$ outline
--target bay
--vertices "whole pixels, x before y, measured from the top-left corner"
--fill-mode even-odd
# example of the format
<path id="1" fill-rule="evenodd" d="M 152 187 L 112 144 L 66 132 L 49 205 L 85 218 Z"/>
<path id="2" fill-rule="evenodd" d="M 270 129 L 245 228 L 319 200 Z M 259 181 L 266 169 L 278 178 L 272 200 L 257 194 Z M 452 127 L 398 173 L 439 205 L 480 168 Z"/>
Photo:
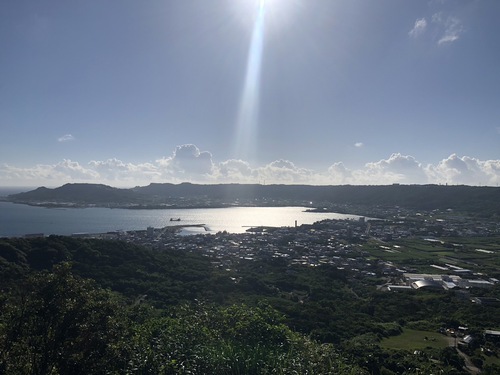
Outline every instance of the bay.
<path id="1" fill-rule="evenodd" d="M 150 226 L 157 228 L 168 226 L 205 224 L 207 230 L 203 229 L 202 233 L 216 233 L 224 230 L 230 233 L 243 233 L 250 227 L 260 226 L 281 227 L 291 227 L 295 225 L 309 224 L 326 219 L 358 219 L 360 216 L 332 213 L 319 213 L 305 212 L 306 207 L 241 207 L 198 209 L 115 209 L 94 207 L 90 208 L 51 208 L 37 207 L 7 202 L 0 202 L 0 237 L 12 237 L 38 233 L 46 235 L 54 234 L 59 235 L 69 235 L 77 233 L 104 233 L 114 231 L 143 230 Z M 199 229 L 187 227 L 183 234 L 196 233 Z M 171 218 L 176 219 L 180 217 L 181 221 L 170 221 Z"/>

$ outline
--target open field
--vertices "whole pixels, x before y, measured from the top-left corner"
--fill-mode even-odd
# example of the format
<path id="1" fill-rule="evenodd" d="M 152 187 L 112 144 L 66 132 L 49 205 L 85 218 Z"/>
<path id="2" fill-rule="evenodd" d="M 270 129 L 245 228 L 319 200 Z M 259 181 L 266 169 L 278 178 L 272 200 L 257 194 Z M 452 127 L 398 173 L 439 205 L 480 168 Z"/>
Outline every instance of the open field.
<path id="1" fill-rule="evenodd" d="M 427 272 L 431 271 L 430 264 L 436 264 L 442 266 L 446 263 L 484 273 L 494 272 L 500 268 L 500 237 L 465 237 L 463 238 L 444 238 L 440 240 L 433 241 L 417 238 L 398 240 L 387 242 L 371 241 L 364 245 L 364 250 L 368 251 L 373 258 L 375 258 L 393 262 L 399 265 L 407 265 L 416 269 L 422 272 Z"/>
<path id="2" fill-rule="evenodd" d="M 485 356 L 487 355 L 483 356 L 484 360 L 484 364 L 495 365 L 500 366 L 500 358 L 495 356 Z"/>
<path id="3" fill-rule="evenodd" d="M 430 347 L 440 349 L 444 348 L 448 346 L 448 337 L 436 332 L 423 331 L 408 329 L 404 329 L 402 334 L 397 336 L 392 336 L 381 341 L 381 347 L 388 349 L 402 349 L 411 351 L 416 350 L 421 350 Z"/>

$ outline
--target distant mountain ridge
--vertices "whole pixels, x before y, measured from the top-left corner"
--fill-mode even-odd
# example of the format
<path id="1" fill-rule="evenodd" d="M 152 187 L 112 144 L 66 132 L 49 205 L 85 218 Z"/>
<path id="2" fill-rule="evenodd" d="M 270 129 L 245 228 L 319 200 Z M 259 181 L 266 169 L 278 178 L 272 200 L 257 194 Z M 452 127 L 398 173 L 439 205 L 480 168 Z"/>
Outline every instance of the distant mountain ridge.
<path id="1" fill-rule="evenodd" d="M 10 201 L 25 203 L 31 203 L 48 201 L 61 203 L 66 202 L 85 204 L 100 204 L 110 202 L 115 202 L 134 201 L 136 194 L 129 189 L 120 189 L 101 184 L 66 184 L 60 187 L 52 189 L 44 187 L 40 187 L 32 191 L 10 195 L 8 197 Z"/>
<path id="2" fill-rule="evenodd" d="M 145 208 L 154 208 L 159 205 L 210 207 L 218 207 L 232 205 L 266 205 L 303 204 L 311 202 L 313 207 L 324 207 L 330 204 L 341 205 L 345 204 L 371 206 L 397 206 L 415 209 L 453 209 L 472 212 L 479 214 L 500 216 L 500 187 L 447 186 L 437 185 L 405 185 L 359 186 L 343 185 L 337 186 L 287 185 L 230 184 L 203 185 L 187 183 L 176 184 L 166 183 L 153 183 L 147 186 L 123 189 L 100 184 L 77 184 L 68 184 L 52 189 L 41 187 L 28 192 L 10 195 L 7 200 L 18 203 L 45 205 L 49 203 L 56 204 L 70 203 L 78 205 L 100 205 L 129 206 L 138 205 Z"/>

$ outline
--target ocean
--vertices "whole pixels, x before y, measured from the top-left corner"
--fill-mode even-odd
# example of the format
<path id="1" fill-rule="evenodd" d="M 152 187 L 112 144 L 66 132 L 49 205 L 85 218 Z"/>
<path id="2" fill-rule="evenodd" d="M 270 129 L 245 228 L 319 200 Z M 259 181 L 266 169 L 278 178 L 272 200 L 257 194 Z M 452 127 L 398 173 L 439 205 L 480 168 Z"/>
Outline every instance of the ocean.
<path id="1" fill-rule="evenodd" d="M 143 230 L 150 226 L 157 228 L 161 228 L 165 226 L 203 224 L 209 229 L 203 233 L 216 233 L 220 231 L 226 231 L 230 233 L 243 233 L 250 227 L 260 226 L 281 227 L 293 227 L 294 225 L 309 224 L 326 219 L 352 219 L 357 220 L 360 216 L 332 213 L 319 213 L 305 212 L 306 207 L 241 207 L 198 209 L 140 209 L 82 208 L 51 208 L 37 207 L 7 202 L 0 202 L 0 237 L 24 236 L 28 234 L 61 235 L 69 235 L 77 233 L 104 233 L 114 231 Z M 171 217 L 181 221 L 170 221 Z"/>

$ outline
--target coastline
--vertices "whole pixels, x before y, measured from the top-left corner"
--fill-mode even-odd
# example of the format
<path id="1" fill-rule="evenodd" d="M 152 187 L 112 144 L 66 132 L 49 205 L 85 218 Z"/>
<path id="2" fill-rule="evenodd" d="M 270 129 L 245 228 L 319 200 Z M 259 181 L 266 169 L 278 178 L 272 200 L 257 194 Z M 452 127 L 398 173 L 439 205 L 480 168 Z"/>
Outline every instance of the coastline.
<path id="1" fill-rule="evenodd" d="M 119 209 L 142 210 L 153 210 L 176 209 L 203 209 L 220 208 L 243 207 L 288 207 L 292 206 L 299 207 L 303 207 L 303 204 L 248 204 L 244 203 L 234 204 L 215 203 L 205 204 L 188 204 L 184 205 L 174 204 L 154 204 L 112 203 L 86 203 L 64 202 L 42 202 L 18 201 L 0 197 L 0 202 L 4 202 L 29 206 L 33 207 L 54 208 L 100 208 Z M 309 212 L 322 212 L 318 210 Z"/>

